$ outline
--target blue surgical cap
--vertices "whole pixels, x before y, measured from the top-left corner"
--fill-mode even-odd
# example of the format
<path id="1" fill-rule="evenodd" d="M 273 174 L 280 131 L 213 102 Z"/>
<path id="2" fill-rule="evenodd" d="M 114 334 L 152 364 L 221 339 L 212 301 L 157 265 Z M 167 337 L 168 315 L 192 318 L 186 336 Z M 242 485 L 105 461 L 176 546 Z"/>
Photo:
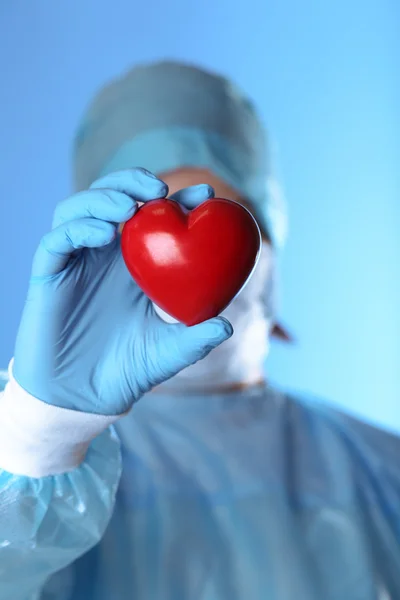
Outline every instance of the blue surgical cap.
<path id="1" fill-rule="evenodd" d="M 134 68 L 103 88 L 88 108 L 76 136 L 74 151 L 75 185 L 78 190 L 85 189 L 97 178 L 117 170 L 139 166 L 157 174 L 184 167 L 206 168 L 233 187 L 251 204 L 255 215 L 276 248 L 282 245 L 286 234 L 286 217 L 285 204 L 279 187 L 272 176 L 267 144 L 267 134 L 251 101 L 227 79 L 196 67 L 174 62 L 162 62 Z"/>

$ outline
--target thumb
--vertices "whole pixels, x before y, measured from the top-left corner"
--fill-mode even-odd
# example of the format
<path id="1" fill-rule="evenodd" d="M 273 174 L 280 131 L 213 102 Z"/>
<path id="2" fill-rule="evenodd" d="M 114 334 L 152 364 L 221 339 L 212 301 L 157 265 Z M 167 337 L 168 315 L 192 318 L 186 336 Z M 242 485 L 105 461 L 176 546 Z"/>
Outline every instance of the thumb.
<path id="1" fill-rule="evenodd" d="M 165 337 L 165 350 L 163 363 L 163 370 L 165 369 L 167 376 L 171 377 L 183 369 L 206 357 L 210 351 L 232 336 L 233 332 L 232 325 L 224 317 L 218 317 L 203 323 L 189 327 L 180 324 L 166 325 L 168 333 Z"/>

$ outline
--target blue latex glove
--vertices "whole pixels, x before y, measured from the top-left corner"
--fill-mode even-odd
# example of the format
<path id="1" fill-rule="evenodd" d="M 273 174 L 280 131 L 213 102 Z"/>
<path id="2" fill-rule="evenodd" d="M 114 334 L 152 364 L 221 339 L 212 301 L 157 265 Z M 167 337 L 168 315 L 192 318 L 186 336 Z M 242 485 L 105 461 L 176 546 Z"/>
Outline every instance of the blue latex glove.
<path id="1" fill-rule="evenodd" d="M 52 231 L 43 237 L 34 258 L 28 294 L 17 338 L 13 370 L 16 381 L 29 393 L 47 403 L 66 408 L 99 414 L 116 415 L 126 411 L 147 391 L 203 357 L 232 334 L 232 328 L 226 320 L 219 318 L 191 327 L 178 324 L 167 324 L 158 317 L 151 303 L 132 279 L 124 263 L 120 249 L 120 237 L 117 231 L 118 224 L 127 220 L 136 212 L 137 202 L 167 196 L 168 186 L 143 169 L 132 169 L 111 174 L 95 182 L 88 191 L 76 194 L 59 204 L 55 212 Z M 173 197 L 191 208 L 214 194 L 211 187 L 205 185 L 183 190 Z"/>

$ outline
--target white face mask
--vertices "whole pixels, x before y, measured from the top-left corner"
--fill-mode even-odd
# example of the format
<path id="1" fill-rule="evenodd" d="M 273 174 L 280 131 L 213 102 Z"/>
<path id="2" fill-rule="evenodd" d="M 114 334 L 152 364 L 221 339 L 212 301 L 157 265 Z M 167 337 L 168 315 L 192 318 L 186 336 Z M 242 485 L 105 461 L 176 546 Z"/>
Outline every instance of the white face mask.
<path id="1" fill-rule="evenodd" d="M 168 381 L 162 384 L 158 389 L 196 392 L 217 390 L 219 388 L 240 383 L 248 384 L 257 383 L 264 375 L 264 361 L 269 351 L 269 337 L 274 315 L 274 281 L 273 252 L 269 244 L 263 242 L 259 261 L 251 278 L 244 288 L 221 315 L 226 318 L 232 323 L 234 330 L 233 336 L 228 340 L 210 352 L 206 358 L 183 370 Z M 171 318 L 155 306 L 157 313 L 165 320 L 171 322 Z"/>

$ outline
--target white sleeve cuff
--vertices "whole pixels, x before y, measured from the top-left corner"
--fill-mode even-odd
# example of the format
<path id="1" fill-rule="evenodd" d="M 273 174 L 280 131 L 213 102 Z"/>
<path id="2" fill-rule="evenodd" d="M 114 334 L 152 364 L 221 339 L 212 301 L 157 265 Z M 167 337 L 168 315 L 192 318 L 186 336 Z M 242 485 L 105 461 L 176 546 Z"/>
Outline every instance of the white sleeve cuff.
<path id="1" fill-rule="evenodd" d="M 57 407 L 45 403 L 32 396 L 19 386 L 12 375 L 12 360 L 9 367 L 9 380 L 3 394 L 0 394 L 0 468 L 14 474 L 36 478 L 63 473 L 75 468 L 82 463 L 91 441 L 122 415 L 105 416 L 80 412 Z"/>

